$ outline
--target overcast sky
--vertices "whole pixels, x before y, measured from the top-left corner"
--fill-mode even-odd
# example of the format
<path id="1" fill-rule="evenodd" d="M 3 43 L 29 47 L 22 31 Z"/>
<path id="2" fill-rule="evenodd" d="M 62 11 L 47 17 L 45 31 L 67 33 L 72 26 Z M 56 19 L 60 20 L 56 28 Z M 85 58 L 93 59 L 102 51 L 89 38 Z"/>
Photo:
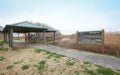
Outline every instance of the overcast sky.
<path id="1" fill-rule="evenodd" d="M 107 31 L 120 31 L 120 0 L 0 0 L 0 25 L 2 26 L 6 26 L 4 25 L 8 24 L 25 21 L 35 22 L 39 22 L 47 24 L 55 28 L 60 30 L 62 33 L 67 34 L 75 33 L 78 29 L 78 31 L 99 30 L 104 29 Z"/>

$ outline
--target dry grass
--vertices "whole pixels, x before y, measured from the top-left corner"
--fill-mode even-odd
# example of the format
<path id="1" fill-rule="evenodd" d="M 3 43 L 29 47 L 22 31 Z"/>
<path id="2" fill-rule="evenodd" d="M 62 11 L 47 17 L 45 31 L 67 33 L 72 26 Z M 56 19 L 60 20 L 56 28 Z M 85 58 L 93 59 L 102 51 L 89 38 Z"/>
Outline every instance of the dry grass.
<path id="1" fill-rule="evenodd" d="M 3 56 L 5 59 L 1 61 L 0 62 L 0 75 L 94 75 L 92 74 L 96 75 L 109 75 L 110 73 L 113 74 L 115 73 L 115 75 L 119 75 L 119 71 L 110 69 L 104 67 L 100 67 L 94 64 L 86 62 L 84 62 L 80 60 L 67 57 L 63 56 L 65 57 L 61 56 L 60 58 L 56 58 L 54 55 L 58 55 L 60 54 L 53 53 L 39 49 L 40 50 L 42 51 L 38 51 L 38 48 L 37 51 L 33 48 L 25 48 L 27 49 L 22 49 L 11 51 L 0 52 L 0 56 Z M 52 58 L 49 58 L 47 57 L 51 54 L 53 54 L 53 56 L 50 57 Z M 104 74 L 103 73 L 104 70 L 107 70 L 107 72 L 108 73 Z M 100 70 L 100 71 L 97 70 L 101 69 Z"/>
<path id="2" fill-rule="evenodd" d="M 81 44 L 77 45 L 76 43 L 76 39 L 75 36 L 77 35 L 73 34 L 71 35 L 61 36 L 62 38 L 60 39 L 65 38 L 66 38 L 66 37 L 70 39 L 71 40 L 59 41 L 57 44 L 57 45 L 62 46 L 68 48 L 74 48 L 82 50 L 90 51 L 100 53 L 102 53 L 101 45 L 89 44 Z M 105 53 L 107 54 L 114 55 L 119 57 L 120 55 L 120 33 L 105 33 Z"/>
<path id="3" fill-rule="evenodd" d="M 106 33 L 105 38 L 105 43 L 106 51 L 110 53 L 110 54 L 113 53 L 114 54 L 118 54 L 116 55 L 120 54 L 120 33 Z"/>

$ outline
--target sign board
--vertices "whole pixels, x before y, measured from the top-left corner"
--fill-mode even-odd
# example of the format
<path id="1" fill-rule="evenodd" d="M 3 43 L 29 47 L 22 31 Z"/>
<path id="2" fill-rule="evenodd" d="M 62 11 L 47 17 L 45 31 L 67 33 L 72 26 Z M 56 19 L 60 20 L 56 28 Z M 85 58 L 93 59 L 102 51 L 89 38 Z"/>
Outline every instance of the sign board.
<path id="1" fill-rule="evenodd" d="M 104 38 L 103 34 L 104 30 L 99 30 L 101 31 L 88 31 L 82 32 L 78 32 L 78 43 L 84 43 L 97 44 L 103 44 L 104 40 L 102 39 Z"/>

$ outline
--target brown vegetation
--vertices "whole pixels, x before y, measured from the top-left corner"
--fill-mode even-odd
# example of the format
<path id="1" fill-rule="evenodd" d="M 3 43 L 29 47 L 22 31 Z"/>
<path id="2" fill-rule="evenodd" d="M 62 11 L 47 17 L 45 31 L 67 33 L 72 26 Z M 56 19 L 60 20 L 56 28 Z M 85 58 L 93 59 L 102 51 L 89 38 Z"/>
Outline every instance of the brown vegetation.
<path id="1" fill-rule="evenodd" d="M 101 46 L 102 47 L 101 45 L 89 44 L 81 44 L 77 45 L 76 42 L 76 35 L 74 34 L 70 35 L 64 35 L 59 37 L 62 37 L 58 40 L 62 40 L 64 38 L 68 38 L 68 40 L 66 40 L 60 41 L 56 43 L 57 45 L 62 46 L 68 48 L 73 48 L 83 50 L 95 52 L 99 53 L 103 53 L 102 52 Z M 105 54 L 110 54 L 118 56 L 120 56 L 120 33 L 114 33 L 108 32 L 110 33 L 106 32 L 105 35 Z"/>

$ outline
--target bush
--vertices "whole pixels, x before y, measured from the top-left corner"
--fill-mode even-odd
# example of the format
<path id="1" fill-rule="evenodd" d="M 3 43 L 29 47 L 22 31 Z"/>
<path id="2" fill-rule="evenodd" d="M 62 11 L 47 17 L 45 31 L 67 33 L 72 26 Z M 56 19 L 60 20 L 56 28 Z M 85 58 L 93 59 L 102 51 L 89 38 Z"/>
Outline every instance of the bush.
<path id="1" fill-rule="evenodd" d="M 24 65 L 21 67 L 22 69 L 23 70 L 29 69 L 29 65 Z"/>
<path id="2" fill-rule="evenodd" d="M 4 41 L 2 40 L 0 40 L 0 45 L 3 45 L 4 43 Z"/>

